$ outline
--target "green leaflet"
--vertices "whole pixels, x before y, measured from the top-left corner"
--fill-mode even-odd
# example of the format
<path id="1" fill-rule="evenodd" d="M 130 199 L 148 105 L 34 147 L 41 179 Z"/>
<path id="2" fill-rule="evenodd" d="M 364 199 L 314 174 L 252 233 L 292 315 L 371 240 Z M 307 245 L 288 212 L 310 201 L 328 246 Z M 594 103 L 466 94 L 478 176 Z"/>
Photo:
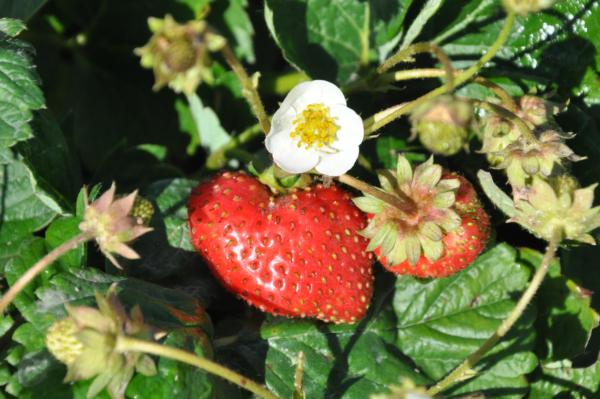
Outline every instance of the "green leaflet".
<path id="1" fill-rule="evenodd" d="M 483 254 L 472 264 L 464 270 L 447 278 L 426 280 L 405 276 L 398 276 L 394 301 L 398 332 L 397 345 L 400 350 L 412 359 L 425 375 L 434 380 L 438 380 L 448 373 L 492 335 L 500 323 L 510 312 L 514 306 L 516 297 L 526 286 L 530 272 L 527 267 L 517 262 L 515 250 L 505 244 L 501 244 Z M 485 370 L 475 378 L 450 390 L 454 394 L 508 388 L 514 394 L 501 397 L 520 397 L 527 389 L 526 375 L 534 369 L 537 363 L 536 357 L 532 352 L 535 334 L 531 328 L 533 312 L 530 307 L 525 315 L 500 344 L 484 357 L 476 368 Z"/>

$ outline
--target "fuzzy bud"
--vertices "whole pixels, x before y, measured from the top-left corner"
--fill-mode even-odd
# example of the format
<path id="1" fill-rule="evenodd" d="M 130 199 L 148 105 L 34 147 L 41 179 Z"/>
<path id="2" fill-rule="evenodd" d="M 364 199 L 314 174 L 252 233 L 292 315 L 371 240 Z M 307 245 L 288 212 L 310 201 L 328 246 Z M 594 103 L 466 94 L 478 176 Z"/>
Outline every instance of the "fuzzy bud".
<path id="1" fill-rule="evenodd" d="M 567 146 L 563 142 L 564 137 L 555 131 L 546 131 L 541 133 L 539 139 L 533 140 L 528 140 L 523 137 L 521 137 L 501 151 L 495 154 L 502 160 L 498 165 L 497 168 L 506 170 L 510 182 L 513 187 L 523 187 L 528 177 L 537 175 L 538 174 L 545 178 L 551 175 L 556 166 L 561 166 L 565 160 L 572 161 L 578 161 L 584 159 L 578 156 Z"/>
<path id="2" fill-rule="evenodd" d="M 149 17 L 148 24 L 153 35 L 148 43 L 143 47 L 135 49 L 135 54 L 141 57 L 141 64 L 144 68 L 153 69 L 156 82 L 153 90 L 158 90 L 167 85 L 176 92 L 183 92 L 189 95 L 195 92 L 201 81 L 212 81 L 211 63 L 210 52 L 218 51 L 227 43 L 224 38 L 207 28 L 206 22 L 201 20 L 190 21 L 185 24 L 178 24 L 169 14 L 163 19 Z"/>
<path id="3" fill-rule="evenodd" d="M 561 192 L 557 192 L 554 187 L 543 179 L 535 177 L 527 194 L 527 198 L 515 202 L 516 215 L 512 217 L 510 221 L 518 223 L 542 239 L 550 241 L 557 230 L 561 233 L 561 238 L 595 245 L 595 240 L 589 233 L 600 226 L 600 207 L 593 207 L 595 185 L 573 190 L 569 193 L 567 185 L 571 186 L 573 182 L 568 182 L 562 186 Z"/>
<path id="4" fill-rule="evenodd" d="M 430 102 L 419 107 L 411 114 L 412 132 L 412 138 L 418 136 L 423 146 L 433 153 L 448 156 L 456 154 L 466 145 L 468 136 L 468 130 L 473 114 L 473 110 L 469 102 L 457 99 L 449 95 L 440 97 Z"/>
<path id="5" fill-rule="evenodd" d="M 151 358 L 144 354 L 131 352 L 123 353 L 116 349 L 116 344 L 120 335 L 127 335 L 148 340 L 151 336 L 150 330 L 145 326 L 139 307 L 134 307 L 129 315 L 125 312 L 116 295 L 116 286 L 112 285 L 106 297 L 96 293 L 96 299 L 99 309 L 83 306 L 74 307 L 66 305 L 68 317 L 54 323 L 49 329 L 46 336 L 47 348 L 54 357 L 68 367 L 64 382 L 70 382 L 94 378 L 87 393 L 88 398 L 95 397 L 106 387 L 112 399 L 122 399 L 135 370 L 145 375 L 156 375 L 156 369 Z"/>
<path id="6" fill-rule="evenodd" d="M 124 197 L 115 199 L 116 188 L 114 184 L 96 200 L 90 204 L 85 191 L 85 209 L 83 221 L 78 225 L 81 231 L 94 238 L 102 252 L 116 267 L 121 267 L 113 255 L 117 254 L 128 259 L 138 259 L 139 255 L 126 244 L 153 229 L 138 222 L 137 217 L 131 214 L 137 195 L 136 191 Z"/>

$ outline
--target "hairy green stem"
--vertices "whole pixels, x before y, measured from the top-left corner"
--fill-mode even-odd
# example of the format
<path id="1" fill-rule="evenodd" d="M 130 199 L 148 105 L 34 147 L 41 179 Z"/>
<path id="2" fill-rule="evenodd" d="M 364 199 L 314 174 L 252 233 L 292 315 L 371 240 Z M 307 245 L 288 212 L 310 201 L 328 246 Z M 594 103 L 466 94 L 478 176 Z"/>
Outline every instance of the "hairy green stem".
<path id="1" fill-rule="evenodd" d="M 518 111 L 518 107 L 512 96 L 503 88 L 499 85 L 485 78 L 479 76 L 474 79 L 474 82 L 487 88 L 491 90 L 501 101 L 502 105 L 510 111 L 514 113 Z"/>
<path id="2" fill-rule="evenodd" d="M 369 135 L 403 115 L 410 112 L 419 106 L 439 96 L 448 92 L 448 86 L 443 86 L 429 92 L 422 96 L 400 107 L 396 106 L 397 108 L 391 113 L 389 108 L 382 111 L 364 120 L 365 132 L 365 136 Z M 497 39 L 479 61 L 455 77 L 453 85 L 458 86 L 467 81 L 477 74 L 481 67 L 487 63 L 498 51 L 508 38 L 514 21 L 515 16 L 512 12 L 508 14 L 503 27 Z"/>
<path id="3" fill-rule="evenodd" d="M 428 52 L 437 57 L 443 67 L 447 81 L 448 90 L 452 90 L 454 86 L 454 69 L 449 58 L 441 48 L 435 44 L 426 42 L 422 43 L 417 43 L 400 50 L 395 54 L 389 58 L 382 64 L 378 67 L 377 72 L 379 73 L 383 73 L 399 63 L 410 59 L 414 54 Z"/>
<path id="4" fill-rule="evenodd" d="M 72 238 L 50 252 L 37 262 L 22 275 L 18 279 L 3 296 L 0 300 L 0 315 L 2 315 L 8 306 L 21 291 L 36 277 L 47 267 L 67 252 L 92 238 L 88 233 L 81 233 L 80 234 Z"/>
<path id="5" fill-rule="evenodd" d="M 356 178 L 346 174 L 338 176 L 337 180 L 342 183 L 354 188 L 364 193 L 379 199 L 399 209 L 408 214 L 414 213 L 417 209 L 414 201 L 400 190 L 397 190 L 397 196 L 388 193 L 382 190 Z"/>
<path id="6" fill-rule="evenodd" d="M 524 311 L 541 285 L 548 271 L 550 263 L 556 252 L 561 239 L 561 235 L 559 231 L 555 231 L 547 247 L 538 269 L 534 275 L 528 287 L 523 293 L 516 305 L 509 315 L 499 326 L 494 334 L 489 338 L 474 352 L 470 355 L 456 368 L 442 380 L 428 390 L 427 395 L 432 396 L 438 394 L 456 383 L 471 377 L 475 374 L 472 368 L 482 357 L 500 341 L 522 315 Z"/>
<path id="7" fill-rule="evenodd" d="M 118 336 L 115 347 L 116 351 L 123 353 L 131 351 L 144 353 L 168 358 L 192 365 L 229 381 L 265 399 L 279 399 L 273 394 L 264 386 L 241 375 L 219 364 L 207 359 L 186 351 L 152 342 L 125 336 Z"/>
<path id="8" fill-rule="evenodd" d="M 243 66 L 229 46 L 225 45 L 221 50 L 221 53 L 228 64 L 236 75 L 242 86 L 242 92 L 255 114 L 264 133 L 267 134 L 270 130 L 270 121 L 256 87 L 256 83 L 248 75 Z"/>

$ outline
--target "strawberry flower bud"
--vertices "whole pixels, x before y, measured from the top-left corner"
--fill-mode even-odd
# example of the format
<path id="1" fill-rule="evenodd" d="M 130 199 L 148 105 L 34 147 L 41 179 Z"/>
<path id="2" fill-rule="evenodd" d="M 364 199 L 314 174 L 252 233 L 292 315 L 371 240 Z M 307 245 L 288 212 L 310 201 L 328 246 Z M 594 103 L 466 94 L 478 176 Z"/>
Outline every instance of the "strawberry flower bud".
<path id="1" fill-rule="evenodd" d="M 585 158 L 578 156 L 567 146 L 562 141 L 563 137 L 558 132 L 549 130 L 542 133 L 537 141 L 531 141 L 521 137 L 501 151 L 496 154 L 503 160 L 497 167 L 499 169 L 505 169 L 512 187 L 523 187 L 528 177 L 538 174 L 544 177 L 549 177 L 553 171 L 556 165 L 562 165 L 564 159 L 571 161 L 578 161 Z"/>
<path id="2" fill-rule="evenodd" d="M 205 21 L 199 20 L 190 21 L 185 24 L 178 24 L 170 15 L 166 15 L 164 19 L 150 17 L 148 21 L 149 28 L 153 34 L 150 40 L 145 46 L 135 49 L 135 54 L 141 57 L 141 65 L 145 68 L 153 70 L 156 82 L 153 89 L 158 90 L 166 85 L 176 92 L 183 92 L 189 95 L 195 92 L 201 81 L 212 81 L 210 52 L 218 51 L 225 45 L 226 41 L 223 37 L 208 29 Z"/>
<path id="3" fill-rule="evenodd" d="M 379 173 L 381 186 L 389 195 L 398 196 L 402 191 L 402 197 L 411 199 L 415 206 L 414 212 L 410 212 L 400 209 L 372 196 L 357 197 L 353 200 L 358 208 L 373 215 L 369 223 L 362 233 L 365 237 L 371 238 L 367 250 L 372 251 L 380 247 L 382 256 L 386 258 L 390 264 L 397 264 L 406 260 L 413 265 L 418 261 L 422 254 L 432 263 L 443 255 L 444 247 L 442 240 L 445 232 L 453 231 L 461 225 L 461 219 L 454 209 L 455 193 L 460 185 L 459 179 L 442 179 L 442 167 L 434 163 L 432 158 L 416 167 L 413 171 L 406 157 L 400 156 L 398 160 L 397 171 L 386 171 Z"/>
<path id="4" fill-rule="evenodd" d="M 351 109 L 347 107 L 345 97 L 339 88 L 330 82 L 317 80 L 301 83 L 292 89 L 273 116 L 271 129 L 267 136 L 265 143 L 267 149 L 273 156 L 275 164 L 287 173 L 297 174 L 307 172 L 314 168 L 318 173 L 328 176 L 339 176 L 351 169 L 358 157 L 360 144 L 364 136 L 363 120 Z"/>
<path id="5" fill-rule="evenodd" d="M 138 217 L 131 214 L 137 195 L 137 191 L 122 198 L 115 199 L 116 188 L 114 184 L 93 203 L 89 204 L 86 193 L 84 219 L 79 226 L 80 230 L 95 239 L 100 249 L 104 254 L 116 267 L 121 267 L 112 254 L 117 254 L 129 259 L 138 259 L 139 255 L 125 244 L 152 230 L 137 221 Z"/>
<path id="6" fill-rule="evenodd" d="M 520 224 L 537 236 L 548 241 L 552 239 L 553 233 L 558 230 L 562 233 L 562 238 L 595 245 L 595 239 L 588 233 L 600 226 L 600 206 L 592 207 L 596 184 L 584 188 L 568 190 L 568 186 L 573 187 L 572 182 L 563 183 L 560 191 L 555 190 L 552 185 L 539 177 L 535 177 L 526 198 L 515 201 L 516 214 L 509 220 Z"/>
<path id="7" fill-rule="evenodd" d="M 431 102 L 418 107 L 411 115 L 410 119 L 412 124 L 412 138 L 418 136 L 423 146 L 433 153 L 448 156 L 456 154 L 466 145 L 468 134 L 468 128 L 470 124 L 473 113 L 473 109 L 469 102 L 463 100 L 457 99 L 449 95 L 439 97 Z"/>
<path id="8" fill-rule="evenodd" d="M 526 95 L 519 98 L 518 103 L 519 108 L 516 113 L 531 129 L 539 126 L 548 125 L 553 126 L 557 123 L 554 120 L 553 115 L 558 112 L 558 107 L 555 105 L 539 97 L 530 95 Z"/>
<path id="9" fill-rule="evenodd" d="M 48 330 L 46 337 L 46 346 L 52 355 L 67 366 L 67 372 L 64 381 L 69 382 L 83 380 L 95 377 L 87 393 L 88 398 L 94 397 L 106 387 L 112 399 L 122 399 L 127 386 L 135 370 L 147 376 L 156 374 L 156 369 L 151 358 L 144 354 L 130 352 L 122 353 L 115 350 L 116 341 L 119 335 L 128 335 L 148 339 L 151 331 L 145 326 L 139 306 L 131 310 L 130 315 L 126 314 L 116 295 L 116 286 L 112 285 L 105 297 L 97 293 L 96 298 L 99 309 L 83 306 L 74 307 L 66 305 L 68 317 L 54 323 Z"/>

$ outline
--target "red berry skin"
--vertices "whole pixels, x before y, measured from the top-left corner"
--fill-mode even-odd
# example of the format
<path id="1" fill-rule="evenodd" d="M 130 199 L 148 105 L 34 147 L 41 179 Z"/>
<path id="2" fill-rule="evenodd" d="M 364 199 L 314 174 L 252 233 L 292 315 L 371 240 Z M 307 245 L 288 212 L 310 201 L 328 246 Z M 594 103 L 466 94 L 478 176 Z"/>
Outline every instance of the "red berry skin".
<path id="1" fill-rule="evenodd" d="M 374 251 L 377 255 L 381 264 L 387 269 L 396 274 L 417 276 L 423 278 L 440 278 L 449 276 L 464 269 L 474 261 L 485 247 L 490 235 L 489 217 L 483 208 L 471 183 L 461 175 L 453 172 L 445 172 L 442 178 L 457 178 L 461 183 L 456 193 L 455 209 L 463 221 L 458 229 L 445 235 L 443 239 L 445 251 L 441 258 L 434 262 L 430 262 L 425 256 L 421 256 L 415 265 L 411 265 L 407 260 L 396 265 L 389 265 L 386 259 L 380 256 L 379 247 Z"/>
<path id="2" fill-rule="evenodd" d="M 336 186 L 326 187 L 319 185 L 273 198 L 268 188 L 254 178 L 239 172 L 233 173 L 225 172 L 198 186 L 193 192 L 188 204 L 188 217 L 192 242 L 197 251 L 201 254 L 214 274 L 227 289 L 263 311 L 290 317 L 311 317 L 338 323 L 352 323 L 365 316 L 373 291 L 372 254 L 366 252 L 367 240 L 357 232 L 366 226 L 366 216 L 353 205 L 350 195 Z"/>

